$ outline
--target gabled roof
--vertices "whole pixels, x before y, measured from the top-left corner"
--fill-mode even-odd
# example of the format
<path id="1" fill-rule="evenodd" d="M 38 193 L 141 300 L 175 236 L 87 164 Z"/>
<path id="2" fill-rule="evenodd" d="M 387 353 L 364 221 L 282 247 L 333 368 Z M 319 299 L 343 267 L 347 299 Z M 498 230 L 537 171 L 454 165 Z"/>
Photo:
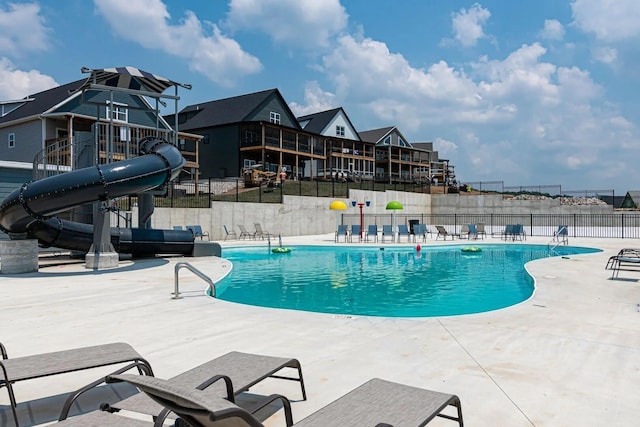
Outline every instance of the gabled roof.
<path id="1" fill-rule="evenodd" d="M 180 129 L 186 130 L 193 129 L 199 129 L 247 121 L 267 103 L 274 96 L 278 99 L 284 109 L 297 124 L 295 118 L 278 89 L 270 89 L 268 90 L 202 103 L 190 105 L 184 108 L 180 112 Z M 172 117 L 168 116 L 166 118 L 171 124 L 173 120 Z M 182 122 L 185 115 L 187 121 Z"/>
<path id="2" fill-rule="evenodd" d="M 328 125 L 342 109 L 341 107 L 333 109 L 298 117 L 297 119 L 299 123 L 308 122 L 303 128 L 305 130 L 313 133 L 320 134 L 325 130 Z"/>
<path id="3" fill-rule="evenodd" d="M 79 88 L 85 80 L 82 79 L 44 91 L 26 97 L 24 104 L 13 110 L 4 116 L 0 117 L 0 124 L 11 122 L 39 115 L 45 112 L 70 97 L 69 93 Z M 30 98 L 34 100 L 31 101 L 25 101 Z"/>
<path id="4" fill-rule="evenodd" d="M 382 140 L 386 136 L 392 132 L 395 127 L 391 126 L 382 128 L 359 132 L 361 139 L 366 142 L 376 143 Z"/>

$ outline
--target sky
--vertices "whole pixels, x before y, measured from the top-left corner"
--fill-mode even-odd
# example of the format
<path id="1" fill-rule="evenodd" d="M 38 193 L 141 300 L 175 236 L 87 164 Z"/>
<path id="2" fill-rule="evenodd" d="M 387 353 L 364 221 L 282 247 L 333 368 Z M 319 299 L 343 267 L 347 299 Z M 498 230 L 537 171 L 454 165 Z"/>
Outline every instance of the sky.
<path id="1" fill-rule="evenodd" d="M 474 1 L 373 0 L 0 0 L 0 100 L 11 100 L 87 77 L 79 69 L 132 66 L 194 87 L 180 90 L 180 107 L 277 87 L 296 116 L 342 107 L 358 132 L 395 125 L 409 142 L 433 142 L 441 158 L 449 159 L 460 182 L 503 182 L 505 186 L 560 185 L 563 191 L 614 190 L 618 196 L 640 188 L 640 6 L 639 0 L 494 0 Z"/>

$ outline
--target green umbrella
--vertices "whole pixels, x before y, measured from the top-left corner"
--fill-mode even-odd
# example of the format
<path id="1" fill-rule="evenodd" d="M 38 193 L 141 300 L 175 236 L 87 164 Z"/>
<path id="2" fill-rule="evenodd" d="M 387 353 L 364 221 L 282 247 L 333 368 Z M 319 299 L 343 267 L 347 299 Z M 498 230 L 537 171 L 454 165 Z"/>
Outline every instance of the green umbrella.
<path id="1" fill-rule="evenodd" d="M 403 209 L 403 205 L 398 201 L 389 201 L 386 206 L 386 210 L 392 210 L 392 228 L 394 231 L 396 227 L 395 212 L 397 210 L 401 210 Z"/>

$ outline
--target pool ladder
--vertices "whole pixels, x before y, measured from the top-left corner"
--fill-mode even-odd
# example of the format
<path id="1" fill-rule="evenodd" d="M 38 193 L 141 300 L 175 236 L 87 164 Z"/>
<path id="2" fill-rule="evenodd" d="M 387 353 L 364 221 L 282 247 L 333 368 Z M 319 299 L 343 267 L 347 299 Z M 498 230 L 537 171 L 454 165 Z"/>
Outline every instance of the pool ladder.
<path id="1" fill-rule="evenodd" d="M 216 290 L 215 285 L 212 279 L 196 268 L 188 262 L 177 262 L 174 268 L 174 280 L 175 284 L 172 299 L 181 299 L 179 288 L 179 271 L 184 268 L 188 269 L 190 271 L 203 280 L 208 284 L 209 293 L 212 297 L 216 297 Z"/>

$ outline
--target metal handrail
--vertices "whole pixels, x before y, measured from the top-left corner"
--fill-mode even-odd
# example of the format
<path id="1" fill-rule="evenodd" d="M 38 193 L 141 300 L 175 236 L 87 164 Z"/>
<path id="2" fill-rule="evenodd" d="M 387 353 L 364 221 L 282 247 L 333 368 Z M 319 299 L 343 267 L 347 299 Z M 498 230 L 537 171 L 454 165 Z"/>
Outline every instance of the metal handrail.
<path id="1" fill-rule="evenodd" d="M 174 268 L 175 286 L 173 295 L 172 299 L 178 299 L 182 298 L 179 291 L 179 269 L 186 268 L 200 278 L 207 282 L 212 297 L 216 297 L 216 291 L 214 282 L 207 276 L 188 262 L 177 262 Z"/>

